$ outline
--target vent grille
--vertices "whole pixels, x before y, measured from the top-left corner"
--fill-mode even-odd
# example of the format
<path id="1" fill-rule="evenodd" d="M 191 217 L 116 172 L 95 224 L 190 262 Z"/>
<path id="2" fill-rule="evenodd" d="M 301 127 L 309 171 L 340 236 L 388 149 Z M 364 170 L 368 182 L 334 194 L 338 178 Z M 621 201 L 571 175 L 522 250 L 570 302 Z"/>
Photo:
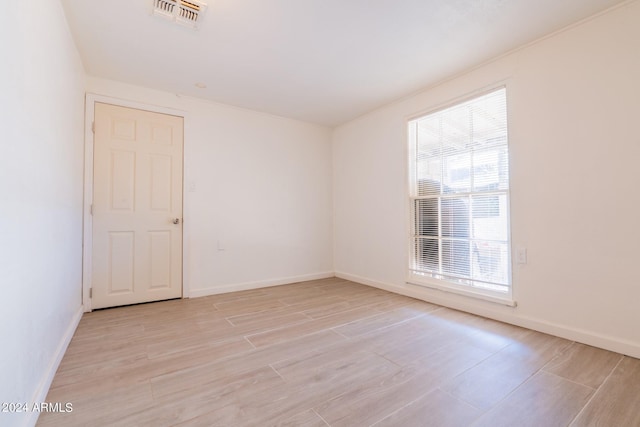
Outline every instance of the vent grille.
<path id="1" fill-rule="evenodd" d="M 203 2 L 198 0 L 153 0 L 153 13 L 157 16 L 167 19 L 192 28 L 197 28 L 199 25 L 207 5 Z"/>

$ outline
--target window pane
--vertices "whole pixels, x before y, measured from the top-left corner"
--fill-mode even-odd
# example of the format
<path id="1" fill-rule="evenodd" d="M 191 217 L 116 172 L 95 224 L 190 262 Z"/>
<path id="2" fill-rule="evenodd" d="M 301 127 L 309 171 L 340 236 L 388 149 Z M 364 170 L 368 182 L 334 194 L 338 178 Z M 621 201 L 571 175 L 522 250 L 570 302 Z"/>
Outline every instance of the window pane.
<path id="1" fill-rule="evenodd" d="M 442 240 L 442 260 L 443 272 L 452 274 L 458 276 L 469 277 L 470 273 L 470 252 L 469 241 L 450 240 Z"/>
<path id="2" fill-rule="evenodd" d="M 418 122 L 417 129 L 416 168 L 416 178 L 417 182 L 418 196 L 423 196 L 440 194 L 440 183 L 442 179 L 441 142 L 441 131 L 440 120 L 437 118 L 427 118 Z"/>
<path id="3" fill-rule="evenodd" d="M 471 111 L 469 103 L 465 103 L 457 106 L 452 107 L 442 111 L 437 115 L 441 122 L 441 136 L 445 149 L 449 152 L 455 152 L 466 151 L 472 141 L 471 138 L 472 132 Z"/>
<path id="4" fill-rule="evenodd" d="M 506 148 L 502 147 L 474 152 L 473 161 L 474 166 L 473 170 L 474 184 L 474 191 L 490 191 L 508 188 L 508 165 Z"/>
<path id="5" fill-rule="evenodd" d="M 506 104 L 503 96 L 499 96 L 500 92 L 496 92 L 475 101 L 472 111 L 472 119 L 474 132 L 473 137 L 474 144 L 477 148 L 481 148 L 496 145 L 505 145 L 506 141 L 506 129 L 507 125 L 506 110 Z"/>
<path id="6" fill-rule="evenodd" d="M 438 237 L 438 199 L 436 198 L 431 199 L 415 200 L 415 219 L 416 223 L 415 228 L 415 235 L 420 236 Z"/>
<path id="7" fill-rule="evenodd" d="M 415 241 L 415 268 L 422 271 L 439 272 L 439 242 L 437 239 L 421 238 L 417 238 Z"/>
<path id="8" fill-rule="evenodd" d="M 467 151 L 466 152 L 458 153 L 444 157 L 443 172 L 444 186 L 443 193 L 447 194 L 457 192 L 469 192 L 471 188 L 471 172 L 472 159 L 471 152 Z"/>
<path id="9" fill-rule="evenodd" d="M 506 242 L 508 237 L 507 194 L 494 194 L 492 195 L 475 195 L 471 197 L 472 215 L 472 227 L 473 231 L 472 236 L 475 239 L 496 240 Z"/>
<path id="10" fill-rule="evenodd" d="M 418 181 L 417 185 L 418 187 L 418 197 L 424 196 L 435 195 L 440 194 L 441 190 L 441 186 L 439 181 L 434 180 L 430 179 L 423 179 Z"/>
<path id="11" fill-rule="evenodd" d="M 441 219 L 442 237 L 470 238 L 469 224 L 469 197 L 457 197 L 455 198 L 442 198 L 441 203 Z"/>
<path id="12" fill-rule="evenodd" d="M 473 278 L 478 280 L 500 284 L 508 284 L 508 245 L 505 243 L 500 243 L 484 241 L 475 241 L 473 244 Z"/>

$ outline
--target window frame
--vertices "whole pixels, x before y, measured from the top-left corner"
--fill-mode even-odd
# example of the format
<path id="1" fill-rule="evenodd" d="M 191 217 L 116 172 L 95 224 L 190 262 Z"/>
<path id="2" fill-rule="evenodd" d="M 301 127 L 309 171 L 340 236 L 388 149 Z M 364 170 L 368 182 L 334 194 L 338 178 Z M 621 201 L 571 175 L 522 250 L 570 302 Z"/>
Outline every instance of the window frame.
<path id="1" fill-rule="evenodd" d="M 406 191 L 408 212 L 407 237 L 406 283 L 470 297 L 513 307 L 517 305 L 513 297 L 513 263 L 511 231 L 511 149 L 509 102 L 509 91 L 507 84 L 503 82 L 468 94 L 451 100 L 407 117 L 405 123 L 405 156 L 407 167 L 406 171 L 407 183 Z M 506 195 L 507 245 L 507 258 L 506 265 L 508 281 L 507 292 L 494 291 L 480 288 L 465 284 L 458 284 L 444 278 L 438 278 L 427 275 L 415 275 L 413 265 L 415 261 L 415 236 L 414 231 L 416 216 L 415 202 L 424 198 L 417 195 L 416 166 L 415 149 L 417 136 L 415 122 L 426 117 L 500 90 L 505 90 L 507 141 L 507 157 L 509 181 L 509 188 L 500 192 Z M 439 230 L 441 226 L 440 220 L 438 226 Z M 485 193 L 474 193 L 481 195 Z"/>

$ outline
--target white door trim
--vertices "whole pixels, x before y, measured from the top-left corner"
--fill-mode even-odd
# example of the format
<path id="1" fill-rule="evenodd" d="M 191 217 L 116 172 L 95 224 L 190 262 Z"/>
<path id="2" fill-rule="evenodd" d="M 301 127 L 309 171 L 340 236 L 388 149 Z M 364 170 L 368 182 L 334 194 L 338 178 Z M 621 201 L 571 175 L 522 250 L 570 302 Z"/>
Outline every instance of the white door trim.
<path id="1" fill-rule="evenodd" d="M 91 93 L 87 93 L 85 97 L 85 128 L 84 173 L 83 230 L 83 264 L 82 287 L 82 299 L 84 311 L 89 313 L 92 309 L 89 294 L 91 286 L 92 268 L 92 231 L 93 227 L 91 211 L 91 207 L 93 200 L 93 172 L 94 140 L 93 125 L 95 109 L 95 103 L 98 102 L 182 117 L 184 122 L 183 167 L 183 218 L 187 216 L 185 212 L 187 193 L 185 188 L 186 176 L 185 161 L 188 144 L 187 132 L 187 111 L 180 110 L 112 97 Z M 190 223 L 187 218 L 187 222 L 183 222 L 182 269 L 182 298 L 186 298 L 189 294 L 189 289 L 186 271 L 188 251 L 186 249 L 189 235 Z"/>

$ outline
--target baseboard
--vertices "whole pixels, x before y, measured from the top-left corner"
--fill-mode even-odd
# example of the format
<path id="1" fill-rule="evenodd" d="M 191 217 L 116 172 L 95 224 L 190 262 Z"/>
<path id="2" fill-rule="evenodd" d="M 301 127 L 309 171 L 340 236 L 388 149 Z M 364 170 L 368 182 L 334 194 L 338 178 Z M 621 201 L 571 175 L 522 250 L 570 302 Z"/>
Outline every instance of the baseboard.
<path id="1" fill-rule="evenodd" d="M 193 289 L 189 293 L 189 297 L 193 298 L 238 291 L 256 289 L 268 287 L 308 281 L 335 277 L 332 270 L 331 272 L 324 272 L 305 275 L 286 277 L 261 281 L 247 282 L 207 288 Z"/>
<path id="2" fill-rule="evenodd" d="M 49 365 L 43 377 L 40 382 L 40 384 L 33 397 L 31 403 L 37 403 L 46 402 L 46 398 L 54 377 L 81 319 L 84 311 L 82 306 L 78 308 L 78 309 L 67 328 Z M 31 427 L 36 425 L 40 412 L 29 412 L 28 418 L 26 419 L 25 426 Z"/>
<path id="3" fill-rule="evenodd" d="M 517 314 L 516 310 L 503 307 L 499 310 L 492 307 L 492 303 L 487 303 L 482 301 L 464 302 L 465 298 L 436 290 L 424 289 L 417 286 L 401 286 L 385 283 L 368 278 L 341 272 L 335 272 L 335 276 L 347 280 L 370 286 L 455 309 L 541 332 L 633 357 L 640 358 L 640 344 L 630 341 L 556 323 L 537 318 Z"/>

